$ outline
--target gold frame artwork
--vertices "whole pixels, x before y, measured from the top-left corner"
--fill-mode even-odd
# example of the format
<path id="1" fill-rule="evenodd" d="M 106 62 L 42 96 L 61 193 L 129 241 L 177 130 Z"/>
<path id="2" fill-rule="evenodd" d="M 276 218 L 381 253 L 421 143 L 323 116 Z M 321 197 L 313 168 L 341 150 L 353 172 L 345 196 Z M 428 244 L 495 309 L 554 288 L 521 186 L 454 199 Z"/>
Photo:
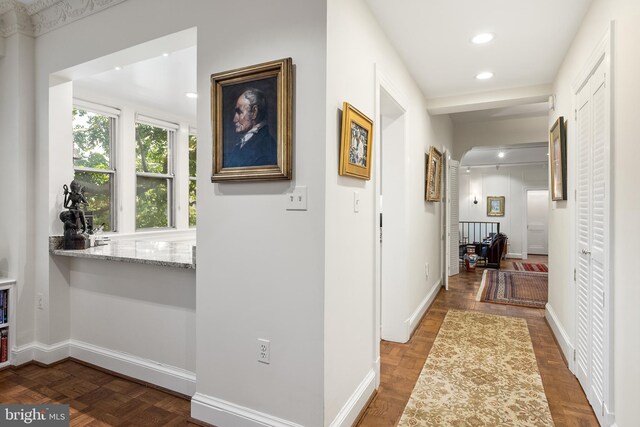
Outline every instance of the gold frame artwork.
<path id="1" fill-rule="evenodd" d="M 232 70 L 211 75 L 211 113 L 213 140 L 212 182 L 271 180 L 290 180 L 292 176 L 292 115 L 293 75 L 292 58 L 278 60 Z M 242 114 L 250 118 L 241 123 Z"/>
<path id="2" fill-rule="evenodd" d="M 339 175 L 349 176 L 366 180 L 369 180 L 371 175 L 371 164 L 373 145 L 373 122 L 366 116 L 354 107 L 348 103 L 344 101 L 342 116 L 341 137 L 340 154 Z"/>
<path id="3" fill-rule="evenodd" d="M 426 163 L 425 168 L 426 175 L 425 180 L 425 201 L 439 202 L 441 198 L 441 187 L 442 165 L 442 153 L 434 147 L 430 147 L 430 150 L 428 156 L 425 152 L 425 159 Z"/>
<path id="4" fill-rule="evenodd" d="M 505 196 L 487 196 L 487 216 L 505 216 Z M 498 202 L 496 209 L 494 202 Z"/>
<path id="5" fill-rule="evenodd" d="M 566 127 L 564 117 L 560 116 L 556 121 L 550 131 L 549 166 L 551 173 L 551 200 L 558 201 L 567 200 L 567 191 L 566 172 L 567 168 L 566 151 Z"/>

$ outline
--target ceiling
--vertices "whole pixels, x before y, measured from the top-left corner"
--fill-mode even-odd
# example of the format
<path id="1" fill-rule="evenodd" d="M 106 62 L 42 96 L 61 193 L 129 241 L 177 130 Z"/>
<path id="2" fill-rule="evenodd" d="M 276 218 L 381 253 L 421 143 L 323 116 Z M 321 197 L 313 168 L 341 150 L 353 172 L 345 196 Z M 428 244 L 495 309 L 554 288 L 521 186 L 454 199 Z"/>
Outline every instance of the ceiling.
<path id="1" fill-rule="evenodd" d="M 544 163 L 548 163 L 548 143 L 538 143 L 511 145 L 503 147 L 475 147 L 465 153 L 460 162 L 461 167 L 478 166 L 513 165 L 518 165 Z M 501 158 L 497 155 L 502 152 L 505 156 Z"/>
<path id="2" fill-rule="evenodd" d="M 115 70 L 116 62 L 109 71 L 103 72 L 74 80 L 74 97 L 87 98 L 96 95 L 104 99 L 121 99 L 147 109 L 168 113 L 188 120 L 195 125 L 197 99 L 187 98 L 184 93 L 197 91 L 197 77 L 196 73 L 197 59 L 197 48 L 193 46 L 188 48 L 170 52 L 168 56 L 159 56 L 122 66 L 121 70 Z"/>
<path id="3" fill-rule="evenodd" d="M 450 114 L 453 122 L 458 123 L 479 122 L 492 120 L 511 119 L 533 117 L 547 116 L 549 112 L 549 106 L 548 102 L 539 102 L 492 109 L 480 110 L 457 113 Z"/>
<path id="4" fill-rule="evenodd" d="M 365 0 L 428 99 L 548 84 L 553 81 L 572 40 L 592 0 L 438 0 Z M 484 45 L 474 45 L 469 40 L 481 31 L 495 34 L 495 39 Z M 474 76 L 483 71 L 493 71 L 494 77 L 489 80 L 477 80 Z"/>

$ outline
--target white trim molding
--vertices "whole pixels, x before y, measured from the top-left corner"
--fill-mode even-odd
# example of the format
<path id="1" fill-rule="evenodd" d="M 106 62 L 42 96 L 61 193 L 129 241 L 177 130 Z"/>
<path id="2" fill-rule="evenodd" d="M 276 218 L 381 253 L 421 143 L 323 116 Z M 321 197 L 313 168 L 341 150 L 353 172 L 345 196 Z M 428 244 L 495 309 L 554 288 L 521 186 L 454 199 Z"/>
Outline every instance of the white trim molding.
<path id="1" fill-rule="evenodd" d="M 574 348 L 568 335 L 558 318 L 550 303 L 547 303 L 545 307 L 545 316 L 558 343 L 568 363 L 570 371 L 574 372 L 574 366 L 575 362 L 574 357 Z"/>
<path id="2" fill-rule="evenodd" d="M 361 411 L 375 391 L 376 387 L 376 374 L 373 369 L 371 369 L 339 412 L 331 423 L 329 427 L 348 427 L 353 425 Z"/>
<path id="3" fill-rule="evenodd" d="M 410 339 L 413 332 L 418 326 L 420 321 L 430 305 L 433 301 L 437 295 L 439 291 L 442 286 L 442 279 L 439 279 L 423 300 L 418 306 L 412 315 L 405 321 L 406 327 L 406 340 L 402 342 L 406 342 Z"/>
<path id="4" fill-rule="evenodd" d="M 47 365 L 71 357 L 114 372 L 149 383 L 183 394 L 190 396 L 195 393 L 196 378 L 194 373 L 187 370 L 136 356 L 112 350 L 75 340 L 67 340 L 52 345 L 48 345 L 37 342 L 18 347 L 12 348 L 12 364 L 17 366 L 34 360 Z"/>
<path id="5" fill-rule="evenodd" d="M 191 415 L 194 419 L 206 422 L 210 424 L 221 426 L 248 427 L 303 427 L 296 423 L 267 414 L 210 396 L 201 393 L 197 393 L 192 397 L 191 404 Z"/>

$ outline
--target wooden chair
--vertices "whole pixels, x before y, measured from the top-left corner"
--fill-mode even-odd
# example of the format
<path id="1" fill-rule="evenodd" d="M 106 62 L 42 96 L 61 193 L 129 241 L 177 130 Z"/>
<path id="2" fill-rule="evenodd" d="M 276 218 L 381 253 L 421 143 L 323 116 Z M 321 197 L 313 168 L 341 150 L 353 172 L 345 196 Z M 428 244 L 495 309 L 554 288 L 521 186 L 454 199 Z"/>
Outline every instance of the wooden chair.
<path id="1" fill-rule="evenodd" d="M 494 237 L 491 243 L 487 249 L 486 256 L 486 267 L 500 269 L 500 263 L 504 255 L 506 249 L 507 243 L 507 235 L 501 233 Z"/>

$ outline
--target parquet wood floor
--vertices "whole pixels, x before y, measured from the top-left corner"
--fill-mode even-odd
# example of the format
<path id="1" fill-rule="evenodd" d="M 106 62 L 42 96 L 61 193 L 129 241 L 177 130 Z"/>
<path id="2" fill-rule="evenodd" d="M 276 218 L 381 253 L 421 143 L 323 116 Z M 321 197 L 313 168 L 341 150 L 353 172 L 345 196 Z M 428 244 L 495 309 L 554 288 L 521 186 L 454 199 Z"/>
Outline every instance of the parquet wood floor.
<path id="1" fill-rule="evenodd" d="M 0 403 L 70 404 L 70 426 L 197 426 L 189 421 L 190 413 L 190 400 L 163 392 L 163 391 L 118 377 L 71 360 L 68 360 L 49 367 L 44 367 L 34 364 L 0 371 Z"/>
<path id="2" fill-rule="evenodd" d="M 479 268 L 474 272 L 461 271 L 459 275 L 451 277 L 449 283 L 449 291 L 441 290 L 408 343 L 404 344 L 381 341 L 381 384 L 376 395 L 362 414 L 357 426 L 362 427 L 392 427 L 397 425 L 448 309 L 459 309 L 480 311 L 487 313 L 526 318 L 540 372 L 554 422 L 557 427 L 598 426 L 596 418 L 578 381 L 568 369 L 549 327 L 544 318 L 544 309 L 538 309 L 480 302 L 474 301 L 479 288 L 483 270 Z M 547 256 L 531 256 L 525 262 L 538 263 L 547 263 Z M 513 269 L 512 260 L 503 260 L 501 266 L 504 270 Z"/>

